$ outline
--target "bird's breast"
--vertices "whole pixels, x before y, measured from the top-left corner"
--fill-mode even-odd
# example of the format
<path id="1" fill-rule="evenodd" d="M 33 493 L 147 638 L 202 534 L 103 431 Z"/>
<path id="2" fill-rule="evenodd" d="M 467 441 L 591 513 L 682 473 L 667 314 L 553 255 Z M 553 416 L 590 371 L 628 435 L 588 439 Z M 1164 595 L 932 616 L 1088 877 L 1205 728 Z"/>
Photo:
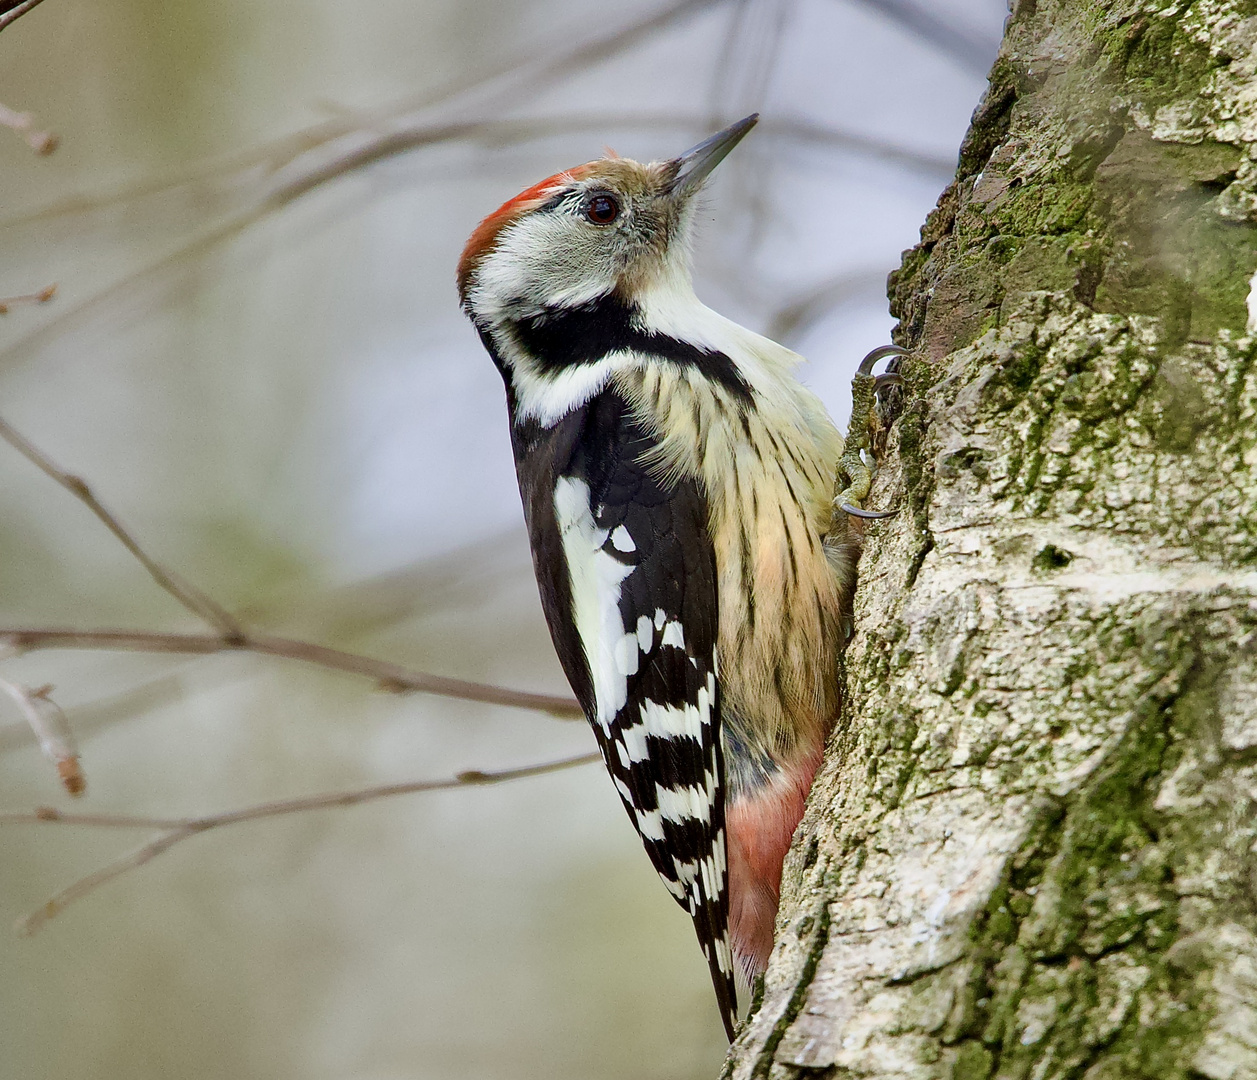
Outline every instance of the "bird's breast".
<path id="1" fill-rule="evenodd" d="M 782 766 L 816 751 L 837 709 L 837 657 L 841 643 L 843 568 L 836 566 L 826 537 L 830 527 L 833 483 L 843 441 L 813 397 L 791 378 L 782 380 L 771 395 L 755 394 L 745 403 L 684 372 L 655 367 L 637 374 L 629 396 L 657 434 L 656 465 L 661 471 L 697 477 L 706 492 L 717 568 L 719 614 L 718 659 L 725 727 L 740 747 L 730 755 L 731 783 L 739 787 L 738 766 L 763 757 Z"/>

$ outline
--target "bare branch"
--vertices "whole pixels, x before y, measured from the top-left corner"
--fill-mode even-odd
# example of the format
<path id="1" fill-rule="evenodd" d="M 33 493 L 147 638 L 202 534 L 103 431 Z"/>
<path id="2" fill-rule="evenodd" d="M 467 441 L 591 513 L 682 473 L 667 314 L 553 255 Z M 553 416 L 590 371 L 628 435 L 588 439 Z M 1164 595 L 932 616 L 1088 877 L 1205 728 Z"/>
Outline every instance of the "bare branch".
<path id="1" fill-rule="evenodd" d="M 176 675 L 164 674 L 117 693 L 96 698 L 92 701 L 66 710 L 67 718 L 76 737 L 81 737 L 178 701 L 185 691 L 184 682 Z M 0 726 L 0 754 L 29 745 L 32 738 L 31 728 L 24 720 Z"/>
<path id="2" fill-rule="evenodd" d="M 19 933 L 33 934 L 70 904 L 125 873 L 148 862 L 185 839 L 217 828 L 273 817 L 316 810 L 353 806 L 399 795 L 501 783 L 555 772 L 601 760 L 596 752 L 534 765 L 498 771 L 468 770 L 446 780 L 403 782 L 340 792 L 265 802 L 233 811 L 198 817 L 168 819 L 121 815 L 64 813 L 48 806 L 32 811 L 0 814 L 0 825 L 53 823 L 103 828 L 146 828 L 162 830 L 158 836 L 60 891 L 40 908 L 16 923 Z"/>
<path id="3" fill-rule="evenodd" d="M 239 622 L 210 598 L 152 559 L 106 507 L 98 500 L 84 479 L 66 472 L 1 418 L 0 435 L 46 474 L 81 500 L 147 570 L 154 581 L 188 608 L 222 632 L 216 635 L 172 634 L 116 631 L 38 630 L 0 630 L 0 641 L 17 650 L 44 648 L 103 648 L 158 652 L 205 654 L 226 651 L 248 651 L 289 658 L 373 678 L 384 688 L 396 691 L 414 690 L 467 700 L 541 710 L 565 718 L 583 715 L 576 703 L 564 698 L 518 691 L 413 671 L 394 664 L 288 638 L 249 634 Z"/>
<path id="4" fill-rule="evenodd" d="M 27 13 L 39 4 L 43 0 L 21 0 L 17 2 L 11 1 L 7 2 L 0 2 L 0 31 L 4 30 L 9 25 Z"/>
<path id="5" fill-rule="evenodd" d="M 74 882 L 54 895 L 39 909 L 17 920 L 14 925 L 16 932 L 26 935 L 33 934 L 72 903 L 126 872 L 144 864 L 182 840 L 193 834 L 182 830 L 175 830 L 161 835 L 92 873 Z"/>
<path id="6" fill-rule="evenodd" d="M 35 125 L 35 119 L 33 114 L 18 112 L 0 104 L 0 126 L 8 127 L 22 137 L 32 149 L 42 156 L 52 153 L 59 145 L 59 137 L 52 133 L 40 130 Z"/>
<path id="7" fill-rule="evenodd" d="M 503 105 L 515 105 L 527 88 L 539 89 L 572 72 L 591 65 L 705 9 L 714 6 L 720 0 L 677 0 L 633 23 L 613 29 L 607 36 L 578 44 L 573 48 L 537 61 L 508 64 L 469 79 L 460 79 L 433 92 L 412 95 L 369 110 L 338 110 L 334 118 L 257 147 L 174 173 L 164 180 L 144 183 L 117 197 L 154 193 L 189 182 L 260 166 L 273 174 L 306 153 L 348 136 L 357 138 L 365 131 L 377 131 L 397 124 L 401 119 L 441 107 L 447 116 L 459 105 L 483 115 L 501 111 Z M 27 221 L 44 213 L 38 210 L 35 214 L 5 221 L 5 225 Z M 68 209 L 90 208 L 91 203 L 71 200 Z"/>
<path id="8" fill-rule="evenodd" d="M 820 283 L 776 311 L 766 333 L 774 340 L 786 342 L 792 338 L 797 339 L 813 325 L 839 304 L 870 289 L 885 293 L 885 274 L 881 266 L 874 268 L 858 269 L 838 275 Z"/>
<path id="9" fill-rule="evenodd" d="M 17 705 L 39 742 L 42 752 L 56 767 L 60 780 L 68 793 L 76 797 L 85 791 L 86 781 L 79 763 L 79 752 L 71 729 L 63 711 L 51 698 L 52 686 L 30 688 L 0 677 L 0 690 L 8 695 Z"/>
<path id="10" fill-rule="evenodd" d="M 35 293 L 0 298 L 0 314 L 7 314 L 10 307 L 19 304 L 40 304 L 51 300 L 56 293 L 57 287 L 54 283 Z"/>
<path id="11" fill-rule="evenodd" d="M 143 566 L 156 583 L 185 607 L 215 627 L 228 639 L 240 639 L 243 635 L 242 628 L 236 619 L 208 596 L 155 561 L 113 514 L 101 503 L 87 483 L 80 477 L 65 471 L 9 424 L 0 417 L 0 436 L 42 471 L 81 501 L 109 530 Z"/>
<path id="12" fill-rule="evenodd" d="M 600 754 L 595 751 L 556 760 L 502 770 L 464 770 L 453 777 L 436 780 L 407 781 L 315 795 L 267 801 L 235 810 L 200 816 L 168 818 L 127 815 L 66 812 L 47 806 L 28 812 L 0 812 L 0 825 L 52 823 L 87 827 L 153 829 L 193 833 L 268 818 L 316 810 L 348 807 L 399 795 L 454 789 L 459 787 L 489 785 L 556 772 L 601 760 Z"/>
<path id="13" fill-rule="evenodd" d="M 935 15 L 925 6 L 909 0 L 856 0 L 898 24 L 956 62 L 971 73 L 985 77 L 993 63 L 999 48 L 999 41 L 984 37 L 957 26 Z"/>
<path id="14" fill-rule="evenodd" d="M 515 690 L 412 670 L 397 664 L 302 641 L 270 635 L 246 634 L 231 638 L 207 635 L 109 630 L 91 631 L 57 628 L 0 628 L 0 643 L 19 651 L 33 651 L 43 649 L 92 649 L 202 655 L 226 652 L 248 652 L 295 660 L 372 679 L 384 690 L 395 692 L 422 692 L 451 698 L 540 711 L 562 719 L 584 718 L 578 703 L 565 697 Z"/>
<path id="15" fill-rule="evenodd" d="M 567 134 L 589 133 L 604 137 L 607 132 L 627 129 L 702 132 L 712 125 L 710 118 L 672 114 L 564 115 L 516 120 L 467 120 L 414 123 L 385 134 L 376 134 L 347 153 L 281 184 L 263 198 L 272 210 L 321 184 L 401 153 L 447 142 L 477 139 L 500 146 Z M 297 160 L 296 152 L 281 151 L 271 144 L 236 158 L 206 163 L 166 177 L 123 185 L 91 195 L 75 196 L 14 217 L 0 219 L 0 229 L 25 225 L 69 214 L 88 213 L 257 166 L 264 156 L 282 157 L 285 165 Z M 903 145 L 865 135 L 801 121 L 761 120 L 760 135 L 877 158 L 945 181 L 954 173 L 955 159 L 923 152 Z"/>

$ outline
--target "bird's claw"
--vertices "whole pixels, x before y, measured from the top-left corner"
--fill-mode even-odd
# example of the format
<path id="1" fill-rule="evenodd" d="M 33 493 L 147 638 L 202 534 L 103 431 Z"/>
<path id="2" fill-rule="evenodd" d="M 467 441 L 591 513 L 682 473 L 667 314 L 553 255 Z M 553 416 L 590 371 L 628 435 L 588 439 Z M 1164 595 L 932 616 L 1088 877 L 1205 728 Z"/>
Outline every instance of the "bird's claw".
<path id="1" fill-rule="evenodd" d="M 852 505 L 844 501 L 839 501 L 837 505 L 840 510 L 851 516 L 863 519 L 874 520 L 892 517 L 898 514 L 898 509 L 886 511 L 870 511 Z"/>
<path id="2" fill-rule="evenodd" d="M 902 356 L 909 355 L 909 351 L 895 345 L 885 345 L 877 348 L 869 352 L 862 360 L 857 369 L 857 375 L 871 375 L 874 365 L 882 359 L 892 356 Z"/>
<path id="3" fill-rule="evenodd" d="M 876 400 L 883 389 L 902 384 L 902 376 L 893 371 L 875 377 L 872 369 L 881 358 L 907 356 L 909 351 L 894 345 L 886 345 L 873 350 L 863 358 L 852 381 L 852 412 L 844 452 L 838 467 L 839 478 L 845 479 L 847 486 L 837 493 L 834 500 L 835 509 L 854 517 L 873 520 L 894 516 L 898 511 L 872 511 L 863 509 L 862 504 L 872 487 L 872 472 L 863 455 L 871 449 L 871 429 L 874 422 Z"/>

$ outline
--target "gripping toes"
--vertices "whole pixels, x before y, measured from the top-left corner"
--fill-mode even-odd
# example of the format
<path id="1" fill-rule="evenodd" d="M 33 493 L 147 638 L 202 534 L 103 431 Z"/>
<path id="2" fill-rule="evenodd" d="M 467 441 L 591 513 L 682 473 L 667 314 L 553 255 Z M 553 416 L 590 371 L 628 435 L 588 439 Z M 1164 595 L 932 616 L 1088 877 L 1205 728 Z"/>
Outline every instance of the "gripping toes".
<path id="1" fill-rule="evenodd" d="M 864 509 L 862 504 L 869 494 L 872 482 L 872 473 L 863 455 L 870 450 L 873 413 L 877 397 L 885 388 L 901 384 L 901 378 L 895 371 L 874 377 L 872 368 L 883 358 L 908 355 L 908 351 L 896 345 L 886 345 L 873 350 L 863 358 L 852 381 L 852 411 L 844 452 L 838 466 L 838 483 L 847 485 L 835 494 L 834 505 L 846 514 L 863 519 L 879 519 L 894 516 L 898 510 L 877 512 Z"/>

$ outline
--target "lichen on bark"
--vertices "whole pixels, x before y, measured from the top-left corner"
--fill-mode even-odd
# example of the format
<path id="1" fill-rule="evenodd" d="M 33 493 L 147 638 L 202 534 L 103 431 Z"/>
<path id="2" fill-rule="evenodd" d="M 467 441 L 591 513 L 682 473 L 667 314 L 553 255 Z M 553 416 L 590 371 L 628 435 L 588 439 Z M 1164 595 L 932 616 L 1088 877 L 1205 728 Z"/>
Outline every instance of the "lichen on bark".
<path id="1" fill-rule="evenodd" d="M 872 505 L 900 505 L 899 517 L 870 527 L 856 603 L 856 632 L 844 658 L 848 700 L 786 866 L 777 944 L 759 1005 L 730 1054 L 730 1077 L 1079 1078 L 1257 1077 L 1257 478 L 1257 337 L 1248 329 L 1257 237 L 1257 4 L 1205 0 L 1178 4 L 1021 0 L 961 155 L 957 174 L 890 283 L 900 342 L 914 349 L 881 459 Z"/>

